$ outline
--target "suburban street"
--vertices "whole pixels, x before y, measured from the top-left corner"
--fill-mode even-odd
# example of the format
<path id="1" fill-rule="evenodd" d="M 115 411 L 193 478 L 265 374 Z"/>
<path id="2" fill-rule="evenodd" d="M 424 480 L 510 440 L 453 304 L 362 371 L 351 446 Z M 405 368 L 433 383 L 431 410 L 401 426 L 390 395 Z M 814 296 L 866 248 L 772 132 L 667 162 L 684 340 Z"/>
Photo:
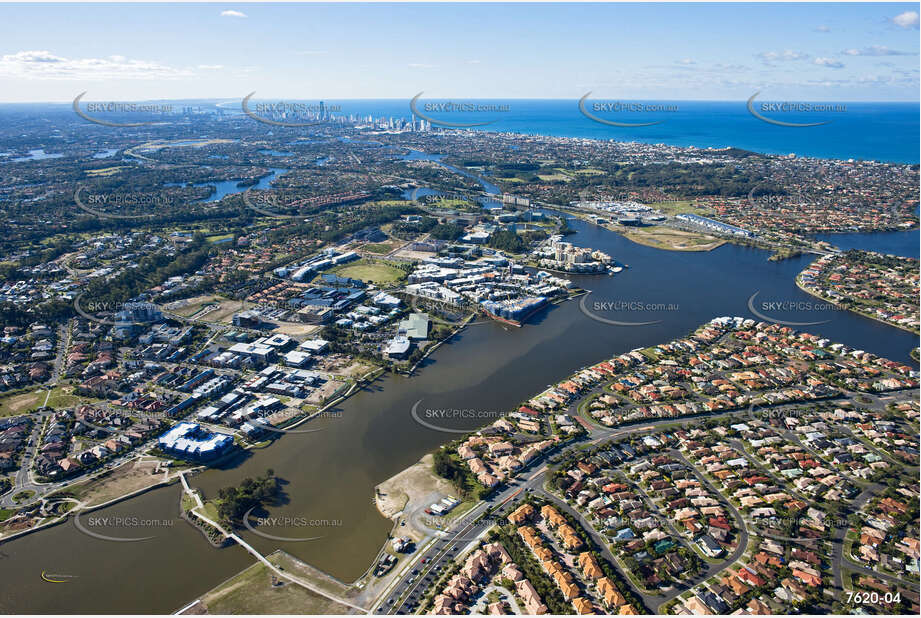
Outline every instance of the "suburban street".
<path id="1" fill-rule="evenodd" d="M 431 540 L 427 539 L 419 544 L 422 548 L 372 606 L 372 612 L 395 614 L 409 614 L 418 611 L 428 588 L 453 561 L 485 534 L 490 527 L 507 516 L 520 499 L 532 492 L 548 498 L 579 521 L 600 549 L 603 556 L 614 565 L 618 564 L 603 537 L 583 515 L 545 487 L 548 465 L 546 459 L 565 455 L 577 449 L 628 435 L 638 435 L 667 425 L 692 424 L 701 418 L 719 418 L 746 413 L 739 409 L 689 418 L 668 418 L 625 427 L 608 428 L 585 422 L 581 423 L 590 430 L 583 438 L 541 458 L 519 473 L 515 479 L 500 488 L 496 494 L 479 503 L 452 525 Z M 702 484 L 726 506 L 735 520 L 738 531 L 738 542 L 732 553 L 718 562 L 704 562 L 706 569 L 694 578 L 655 594 L 639 589 L 629 577 L 623 576 L 624 580 L 651 611 L 656 612 L 660 606 L 738 562 L 746 553 L 751 537 L 742 514 L 676 450 L 672 449 L 669 454 L 692 469 Z M 831 540 L 834 547 L 832 569 L 836 589 L 842 589 L 841 568 L 871 575 L 918 590 L 917 585 L 857 564 L 842 555 L 843 541 L 846 527 L 836 529 Z M 603 389 L 599 386 L 591 389 L 572 402 L 563 411 L 582 421 L 578 411 L 581 404 Z M 875 485 L 865 490 L 851 502 L 854 510 L 859 509 L 881 487 Z M 779 404 L 768 408 L 780 410 L 802 404 Z M 492 509 L 485 523 L 478 524 L 475 520 Z M 740 443 L 733 444 L 747 458 L 751 459 Z M 841 399 L 854 396 L 846 393 Z M 686 539 L 678 535 L 679 539 L 686 544 Z M 814 502 L 802 497 L 809 505 Z"/>

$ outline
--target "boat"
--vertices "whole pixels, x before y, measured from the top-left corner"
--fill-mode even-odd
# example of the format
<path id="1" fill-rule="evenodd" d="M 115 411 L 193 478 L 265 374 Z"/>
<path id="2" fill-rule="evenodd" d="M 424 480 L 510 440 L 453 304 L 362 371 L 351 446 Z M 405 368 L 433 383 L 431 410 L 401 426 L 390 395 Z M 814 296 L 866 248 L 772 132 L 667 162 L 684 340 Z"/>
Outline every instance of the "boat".
<path id="1" fill-rule="evenodd" d="M 58 577 L 56 576 L 52 576 L 46 575 L 46 571 L 41 571 L 41 578 L 45 581 L 51 583 L 65 583 L 68 581 L 65 579 L 55 579 L 51 577 Z"/>

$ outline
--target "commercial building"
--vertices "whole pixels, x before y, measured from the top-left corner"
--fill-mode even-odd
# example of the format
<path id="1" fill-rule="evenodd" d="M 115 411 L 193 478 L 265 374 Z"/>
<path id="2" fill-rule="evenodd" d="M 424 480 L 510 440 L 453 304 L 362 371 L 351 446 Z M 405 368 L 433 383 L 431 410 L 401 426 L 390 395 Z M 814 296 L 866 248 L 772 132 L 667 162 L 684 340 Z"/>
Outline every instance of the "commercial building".
<path id="1" fill-rule="evenodd" d="M 405 334 L 406 337 L 412 340 L 425 340 L 428 336 L 430 322 L 428 316 L 423 313 L 412 313 L 407 319 L 400 322 L 398 326 L 399 331 Z"/>
<path id="2" fill-rule="evenodd" d="M 197 423 L 180 422 L 158 438 L 158 446 L 165 452 L 175 456 L 200 461 L 210 460 L 219 457 L 233 447 L 234 442 L 231 436 L 207 431 L 203 429 Z"/>

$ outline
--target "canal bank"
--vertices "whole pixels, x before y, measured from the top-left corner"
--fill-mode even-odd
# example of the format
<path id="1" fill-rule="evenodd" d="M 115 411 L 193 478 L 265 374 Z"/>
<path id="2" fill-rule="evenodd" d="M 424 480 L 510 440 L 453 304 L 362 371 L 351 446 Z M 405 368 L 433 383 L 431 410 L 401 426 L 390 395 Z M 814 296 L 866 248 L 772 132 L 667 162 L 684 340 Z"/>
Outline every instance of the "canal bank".
<path id="1" fill-rule="evenodd" d="M 539 311 L 522 329 L 491 322 L 468 326 L 426 359 L 412 378 L 388 374 L 367 385 L 324 417 L 309 422 L 319 432 L 285 435 L 269 448 L 246 452 L 191 481 L 209 499 L 222 488 L 273 469 L 283 484 L 284 500 L 267 515 L 288 521 L 341 522 L 337 525 L 273 527 L 265 532 L 288 538 L 321 537 L 310 541 L 275 541 L 242 530 L 239 534 L 264 556 L 279 548 L 347 583 L 364 573 L 393 528 L 374 506 L 374 487 L 418 461 L 424 454 L 459 435 L 422 426 L 412 419 L 412 407 L 421 400 L 425 406 L 502 413 L 580 368 L 619 353 L 678 338 L 715 316 L 734 315 L 756 318 L 747 307 L 755 292 L 759 302 L 804 301 L 812 298 L 795 287 L 795 276 L 811 261 L 811 255 L 770 263 L 766 251 L 727 244 L 710 252 L 684 253 L 662 251 L 636 244 L 608 230 L 573 219 L 573 244 L 598 249 L 631 266 L 615 277 L 571 276 L 576 285 L 593 291 L 585 303 L 593 317 L 571 301 Z M 87 537 L 70 526 L 59 526 L 0 546 L 0 574 L 9 592 L 0 603 L 0 612 L 135 612 L 139 606 L 152 613 L 172 612 L 244 568 L 252 559 L 241 547 L 213 549 L 185 522 L 157 532 L 156 540 L 134 543 L 113 543 Z M 777 311 L 770 314 L 780 320 L 822 323 L 799 328 L 915 366 L 908 351 L 917 345 L 914 335 L 841 310 L 810 314 Z M 175 486 L 153 491 L 100 512 L 147 518 L 174 516 L 180 492 Z M 41 570 L 77 575 L 66 584 L 49 584 L 40 579 Z M 444 429 L 472 429 L 485 423 L 483 416 L 457 419 Z M 597 317 L 628 324 L 621 326 L 599 321 Z"/>

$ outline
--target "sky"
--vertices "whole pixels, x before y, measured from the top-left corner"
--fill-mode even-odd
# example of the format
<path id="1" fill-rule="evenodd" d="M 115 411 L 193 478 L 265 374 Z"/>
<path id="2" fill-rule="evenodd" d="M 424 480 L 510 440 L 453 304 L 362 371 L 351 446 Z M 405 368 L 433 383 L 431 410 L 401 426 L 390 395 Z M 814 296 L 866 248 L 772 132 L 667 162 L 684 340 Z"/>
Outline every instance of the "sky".
<path id="1" fill-rule="evenodd" d="M 590 90 L 597 97 L 643 100 L 745 100 L 758 90 L 761 98 L 813 101 L 919 101 L 919 7 L 918 3 L 712 4 L 349 4 L 0 4 L 0 102 L 69 102 L 86 90 L 85 100 L 239 99 L 255 90 L 258 98 L 308 99 L 409 98 L 424 90 L 426 98 L 578 98 Z"/>

